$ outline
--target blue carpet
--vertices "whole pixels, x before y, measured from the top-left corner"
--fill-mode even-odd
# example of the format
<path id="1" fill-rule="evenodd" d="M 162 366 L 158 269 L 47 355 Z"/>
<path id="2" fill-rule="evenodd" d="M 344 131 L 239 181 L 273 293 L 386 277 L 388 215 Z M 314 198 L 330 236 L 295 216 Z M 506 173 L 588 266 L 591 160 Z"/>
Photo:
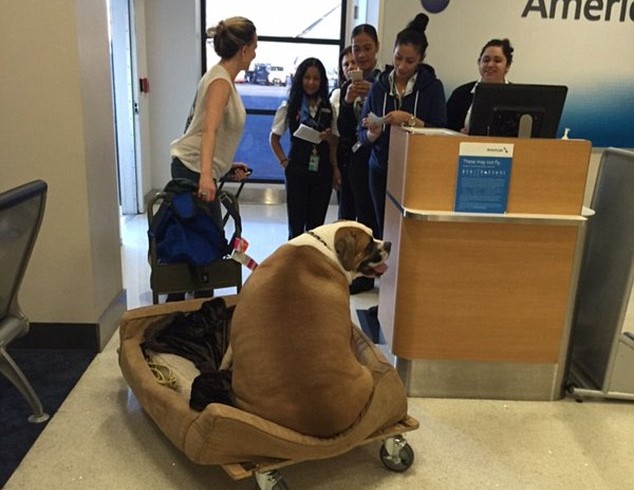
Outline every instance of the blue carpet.
<path id="1" fill-rule="evenodd" d="M 95 357 L 96 352 L 92 350 L 70 349 L 26 349 L 8 348 L 8 352 L 23 372 L 39 397 L 45 412 L 53 416 L 86 369 Z M 28 417 L 31 413 L 30 406 L 18 390 L 4 376 L 0 375 L 0 488 L 3 486 L 20 463 L 48 422 L 38 424 L 28 423 Z"/>

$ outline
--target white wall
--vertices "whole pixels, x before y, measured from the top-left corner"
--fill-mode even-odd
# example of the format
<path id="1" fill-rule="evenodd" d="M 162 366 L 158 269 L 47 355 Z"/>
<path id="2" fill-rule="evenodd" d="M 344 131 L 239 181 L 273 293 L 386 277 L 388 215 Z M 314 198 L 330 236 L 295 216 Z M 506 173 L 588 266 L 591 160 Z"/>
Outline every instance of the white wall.
<path id="1" fill-rule="evenodd" d="M 150 131 L 151 125 L 150 94 L 144 93 L 138 93 L 139 114 L 137 132 L 138 152 L 137 157 L 141 162 L 137 170 L 139 186 L 137 199 L 143 204 L 140 208 L 144 209 L 144 198 L 152 188 L 152 159 Z M 134 0 L 134 26 L 136 40 L 134 44 L 136 51 L 136 65 L 138 78 L 148 78 L 147 48 L 148 46 L 146 34 L 146 9 L 147 4 L 146 0 Z"/>
<path id="2" fill-rule="evenodd" d="M 200 7 L 198 0 L 148 0 L 146 4 L 145 15 L 146 19 L 147 59 L 147 71 L 151 90 L 147 97 L 147 109 L 151 115 L 149 132 L 150 143 L 151 186 L 155 189 L 161 189 L 170 179 L 170 142 L 182 134 L 186 118 L 190 108 L 201 73 Z"/>
<path id="3" fill-rule="evenodd" d="M 0 187 L 4 190 L 34 179 L 44 179 L 49 185 L 47 207 L 41 231 L 21 290 L 20 303 L 33 322 L 52 323 L 99 323 L 110 307 L 122 297 L 122 284 L 111 77 L 106 0 L 52 0 L 47 2 L 0 0 L 0 30 L 3 40 L 0 56 L 2 71 L 0 78 L 0 146 L 3 150 L 0 159 Z"/>

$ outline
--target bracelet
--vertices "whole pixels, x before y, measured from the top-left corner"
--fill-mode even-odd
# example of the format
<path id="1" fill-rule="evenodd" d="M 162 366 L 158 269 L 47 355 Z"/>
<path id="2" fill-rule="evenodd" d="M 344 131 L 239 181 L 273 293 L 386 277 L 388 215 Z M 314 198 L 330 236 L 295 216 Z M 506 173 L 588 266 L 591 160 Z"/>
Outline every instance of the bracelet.
<path id="1" fill-rule="evenodd" d="M 406 125 L 406 126 L 411 128 L 416 126 L 416 119 L 415 115 L 412 114 L 409 119 Z"/>

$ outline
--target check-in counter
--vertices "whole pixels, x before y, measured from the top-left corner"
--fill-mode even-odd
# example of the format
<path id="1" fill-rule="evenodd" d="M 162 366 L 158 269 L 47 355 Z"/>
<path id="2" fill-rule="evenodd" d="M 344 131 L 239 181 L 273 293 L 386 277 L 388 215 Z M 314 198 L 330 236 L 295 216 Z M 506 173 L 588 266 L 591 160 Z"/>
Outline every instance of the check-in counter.
<path id="1" fill-rule="evenodd" d="M 395 128 L 391 134 L 384 238 L 393 242 L 389 269 L 381 279 L 378 314 L 383 335 L 396 359 L 396 366 L 410 396 L 487 398 L 526 400 L 553 400 L 562 396 L 576 286 L 583 246 L 586 220 L 582 212 L 591 148 L 589 141 L 473 137 L 458 135 L 428 134 Z M 506 209 L 503 213 L 454 212 L 460 142 L 501 143 L 514 145 Z"/>

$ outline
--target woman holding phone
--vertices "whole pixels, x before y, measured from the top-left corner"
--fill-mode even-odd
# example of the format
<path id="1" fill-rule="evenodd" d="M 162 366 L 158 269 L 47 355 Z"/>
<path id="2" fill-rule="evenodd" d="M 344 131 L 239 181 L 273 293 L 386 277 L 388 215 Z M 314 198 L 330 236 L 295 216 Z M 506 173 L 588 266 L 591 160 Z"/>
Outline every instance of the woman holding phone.
<path id="1" fill-rule="evenodd" d="M 337 117 L 339 113 L 341 89 L 344 83 L 350 80 L 350 73 L 358 71 L 356 65 L 352 52 L 352 47 L 349 45 L 342 50 L 339 56 L 339 68 L 340 70 L 338 87 L 334 88 L 330 95 L 330 101 L 335 111 L 335 117 Z"/>
<path id="2" fill-rule="evenodd" d="M 390 133 L 392 126 L 421 127 L 446 127 L 446 105 L 443 84 L 436 76 L 434 68 L 424 62 L 428 43 L 425 32 L 429 19 L 426 14 L 420 13 L 397 36 L 393 51 L 394 66 L 386 68 L 372 88 L 363 107 L 362 122 L 358 135 L 361 144 L 371 149 L 369 168 L 371 194 L 379 225 L 378 237 L 382 237 L 385 207 Z M 374 119 L 371 114 L 378 116 L 378 120 Z"/>
<path id="3" fill-rule="evenodd" d="M 368 164 L 370 148 L 358 145 L 357 128 L 361 120 L 361 111 L 365 100 L 380 71 L 377 67 L 377 58 L 379 43 L 376 29 L 371 24 L 360 24 L 353 29 L 351 39 L 352 53 L 358 69 L 350 71 L 349 76 L 350 80 L 342 85 L 338 121 L 342 164 L 342 189 L 338 218 L 356 220 L 371 228 L 375 236 L 378 236 L 379 229 L 370 193 Z M 350 293 L 354 294 L 374 288 L 374 279 L 361 277 L 354 280 L 350 287 Z"/>

